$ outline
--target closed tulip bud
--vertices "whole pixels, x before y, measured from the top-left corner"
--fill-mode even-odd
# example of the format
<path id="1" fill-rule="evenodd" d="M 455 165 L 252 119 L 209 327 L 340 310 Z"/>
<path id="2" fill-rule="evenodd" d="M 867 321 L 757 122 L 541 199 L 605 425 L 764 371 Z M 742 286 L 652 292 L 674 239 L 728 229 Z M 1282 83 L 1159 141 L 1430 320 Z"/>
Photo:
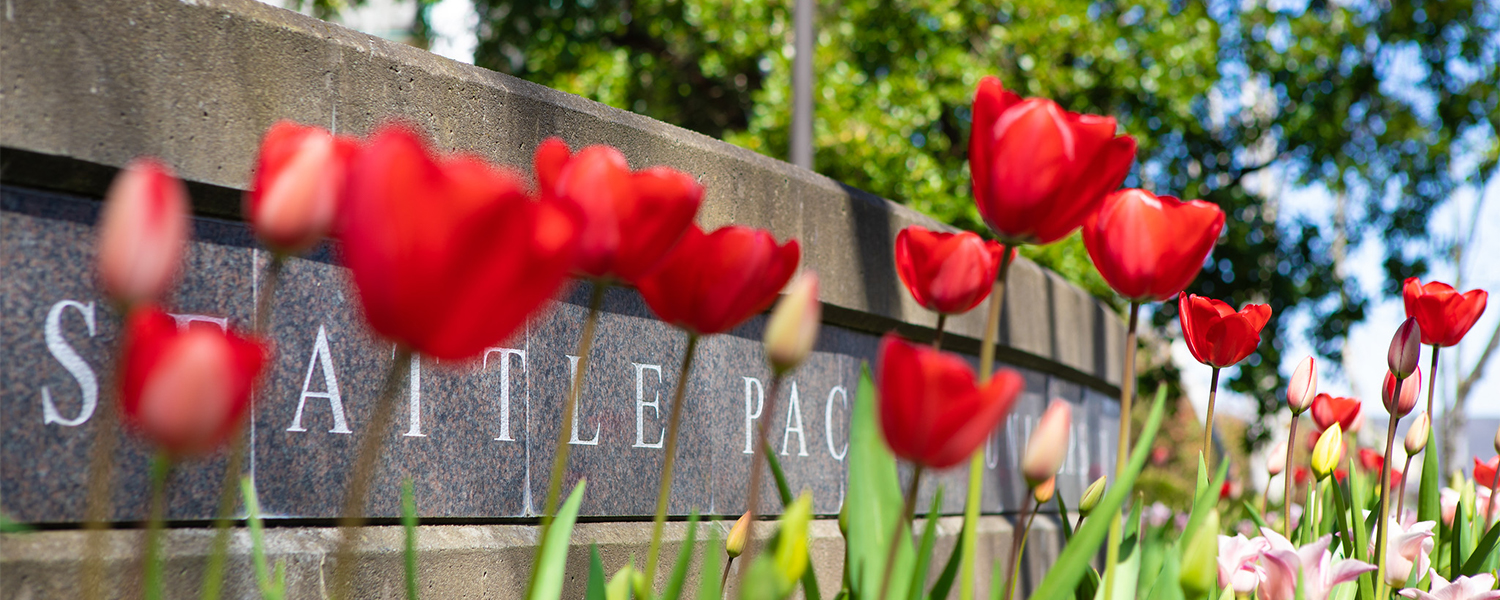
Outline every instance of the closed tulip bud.
<path id="1" fill-rule="evenodd" d="M 747 512 L 738 519 L 732 527 L 725 540 L 725 548 L 727 555 L 731 558 L 736 558 L 742 554 L 746 544 L 750 522 L 750 513 Z"/>
<path id="2" fill-rule="evenodd" d="M 1314 472 L 1319 480 L 1325 479 L 1329 475 L 1337 468 L 1342 452 L 1343 443 L 1342 428 L 1336 423 L 1321 434 L 1312 452 L 1311 465 Z"/>
<path id="3" fill-rule="evenodd" d="M 1280 442 L 1274 446 L 1268 455 L 1266 465 L 1269 475 L 1273 477 L 1280 474 L 1284 471 L 1286 458 L 1286 454 L 1288 446 L 1287 442 Z"/>
<path id="4" fill-rule="evenodd" d="M 1217 510 L 1210 510 L 1188 543 L 1182 557 L 1182 563 L 1179 581 L 1184 591 L 1189 592 L 1188 597 L 1201 597 L 1216 591 L 1218 582 L 1219 518 Z"/>
<path id="5" fill-rule="evenodd" d="M 1066 455 L 1071 425 L 1071 405 L 1065 401 L 1055 400 L 1046 410 L 1031 435 L 1021 462 L 1021 472 L 1030 486 L 1035 487 L 1055 476 L 1061 467 Z"/>
<path id="6" fill-rule="evenodd" d="M 1407 454 L 1413 456 L 1422 451 L 1425 447 L 1429 437 L 1431 428 L 1431 424 L 1429 414 L 1424 412 L 1418 416 L 1413 424 L 1409 429 L 1404 441 L 1404 447 Z M 1500 435 L 1496 437 L 1500 440 Z"/>
<path id="7" fill-rule="evenodd" d="M 1107 481 L 1105 477 L 1100 477 L 1088 486 L 1083 493 L 1080 499 L 1078 509 L 1080 513 L 1086 516 L 1096 507 L 1101 499 L 1106 487 Z"/>
<path id="8" fill-rule="evenodd" d="M 287 121 L 279 121 L 268 130 L 262 142 L 251 189 L 245 196 L 245 215 L 260 240 L 273 250 L 289 253 L 302 251 L 313 246 L 329 232 L 338 211 L 338 200 L 346 180 L 345 171 L 358 149 L 357 143 L 350 139 L 335 136 L 320 128 L 303 126 Z"/>
<path id="9" fill-rule="evenodd" d="M 797 582 L 801 577 L 809 564 L 809 525 L 812 515 L 812 496 L 805 492 L 788 507 L 779 520 L 780 524 L 774 556 L 774 561 L 777 569 L 787 582 Z"/>
<path id="10" fill-rule="evenodd" d="M 1045 481 L 1033 488 L 1033 498 L 1039 506 L 1051 501 L 1055 493 L 1056 487 L 1055 476 Z"/>
<path id="11" fill-rule="evenodd" d="M 1415 317 L 1409 317 L 1400 326 L 1393 337 L 1388 350 L 1388 364 L 1390 372 L 1395 375 L 1395 379 L 1405 379 L 1416 371 L 1420 355 L 1420 348 L 1422 340 L 1421 329 Z"/>
<path id="12" fill-rule="evenodd" d="M 818 299 L 818 278 L 815 272 L 808 271 L 794 281 L 771 314 L 765 331 L 764 342 L 769 360 L 774 370 L 783 373 L 797 367 L 811 351 L 816 341 L 821 320 L 821 305 Z"/>
<path id="13" fill-rule="evenodd" d="M 188 196 L 185 188 L 169 167 L 152 159 L 137 159 L 120 172 L 109 188 L 99 222 L 96 259 L 101 286 L 106 295 L 127 306 L 150 303 L 161 298 L 171 285 L 180 264 L 188 233 Z"/>
<path id="14" fill-rule="evenodd" d="M 1317 394 L 1317 379 L 1316 362 L 1314 357 L 1309 356 L 1303 359 L 1296 368 L 1290 381 L 1287 393 L 1287 400 L 1294 417 L 1309 409 L 1312 405 L 1313 401 Z"/>
<path id="15" fill-rule="evenodd" d="M 1393 417 L 1400 418 L 1410 413 L 1416 405 L 1421 387 L 1420 367 L 1414 371 L 1415 377 L 1409 377 L 1403 380 L 1395 373 L 1388 373 L 1382 388 L 1382 400 L 1386 409 Z"/>

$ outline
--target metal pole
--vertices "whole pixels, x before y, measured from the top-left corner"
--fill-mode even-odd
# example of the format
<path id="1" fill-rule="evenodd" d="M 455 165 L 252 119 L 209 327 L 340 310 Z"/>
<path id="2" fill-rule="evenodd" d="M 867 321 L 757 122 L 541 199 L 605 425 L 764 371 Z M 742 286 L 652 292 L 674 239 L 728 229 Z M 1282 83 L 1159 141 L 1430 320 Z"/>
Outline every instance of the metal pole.
<path id="1" fill-rule="evenodd" d="M 795 0 L 794 24 L 795 36 L 795 52 L 793 68 L 793 108 L 790 155 L 792 164 L 809 169 L 813 168 L 813 147 L 812 143 L 813 121 L 813 56 L 815 43 L 814 36 L 814 0 Z"/>

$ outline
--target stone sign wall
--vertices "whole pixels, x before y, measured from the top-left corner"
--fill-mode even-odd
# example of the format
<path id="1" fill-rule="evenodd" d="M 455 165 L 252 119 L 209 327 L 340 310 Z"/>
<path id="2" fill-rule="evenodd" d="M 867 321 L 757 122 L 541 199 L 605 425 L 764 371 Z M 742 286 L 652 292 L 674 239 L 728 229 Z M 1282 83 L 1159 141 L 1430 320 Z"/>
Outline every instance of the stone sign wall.
<path id="1" fill-rule="evenodd" d="M 765 420 L 793 488 L 812 490 L 818 513 L 836 513 L 843 502 L 849 415 L 862 363 L 873 360 L 880 334 L 893 329 L 919 339 L 930 336 L 933 317 L 907 297 L 891 267 L 891 239 L 906 224 L 938 225 L 904 207 L 722 142 L 572 96 L 245 0 L 166 1 L 10 0 L 0 36 L 0 287 L 0 511 L 23 522 L 72 523 L 82 520 L 90 449 L 111 391 L 121 319 L 93 284 L 93 227 L 105 187 L 116 169 L 135 156 L 152 153 L 179 168 L 195 200 L 194 239 L 177 292 L 166 304 L 179 318 L 247 328 L 253 320 L 266 256 L 235 217 L 259 136 L 275 119 L 288 118 L 358 134 L 392 118 L 407 119 L 448 147 L 476 152 L 498 162 L 524 165 L 543 136 L 562 135 L 572 144 L 609 143 L 621 148 L 635 168 L 664 163 L 694 174 L 708 189 L 700 224 L 743 223 L 802 240 L 805 266 L 821 274 L 826 321 L 814 356 L 780 389 L 776 414 L 763 414 L 770 376 L 760 346 L 764 316 L 702 342 L 688 384 L 671 511 L 733 515 L 744 511 L 748 429 Z M 556 433 L 569 425 L 573 444 L 567 484 L 588 478 L 583 514 L 598 517 L 650 515 L 663 461 L 662 434 L 685 347 L 684 335 L 654 318 L 634 290 L 610 289 L 575 423 L 560 422 L 589 290 L 579 284 L 519 334 L 470 363 L 449 365 L 418 356 L 405 365 L 397 422 L 389 432 L 368 431 L 369 414 L 394 349 L 366 331 L 332 244 L 288 264 L 273 306 L 274 361 L 251 414 L 246 465 L 270 518 L 325 520 L 336 516 L 356 444 L 365 435 L 388 436 L 369 510 L 376 516 L 394 515 L 399 481 L 411 478 L 424 516 L 457 519 L 536 516 L 545 495 Z M 1015 512 L 1025 489 L 1015 469 L 1026 438 L 1047 399 L 1072 401 L 1076 421 L 1059 490 L 1071 504 L 1088 481 L 1112 471 L 1122 328 L 1114 313 L 1055 276 L 1023 260 L 1013 268 L 1001 331 L 1001 361 L 1026 375 L 1025 397 L 985 446 L 985 512 Z M 226 458 L 187 462 L 174 473 L 168 518 L 188 520 L 211 518 Z M 128 437 L 116 455 L 112 519 L 127 522 L 145 517 L 147 449 Z M 979 311 L 950 321 L 946 344 L 975 360 L 983 315 Z M 944 511 L 961 511 L 966 474 L 962 468 L 929 478 L 924 497 L 945 485 Z M 74 35 L 79 23 L 89 23 L 91 36 Z"/>

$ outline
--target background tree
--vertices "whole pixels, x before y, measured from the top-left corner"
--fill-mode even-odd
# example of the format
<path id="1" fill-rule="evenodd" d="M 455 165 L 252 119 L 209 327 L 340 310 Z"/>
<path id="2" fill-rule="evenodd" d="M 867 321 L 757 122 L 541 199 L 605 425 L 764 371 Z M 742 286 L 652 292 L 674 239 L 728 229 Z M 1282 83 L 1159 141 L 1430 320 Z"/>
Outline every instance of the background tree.
<path id="1" fill-rule="evenodd" d="M 1218 203 L 1231 217 L 1212 259 L 1189 290 L 1235 303 L 1265 302 L 1276 310 L 1260 352 L 1247 360 L 1228 386 L 1259 401 L 1262 412 L 1276 410 L 1289 310 L 1306 311 L 1315 325 L 1308 335 L 1319 353 L 1338 363 L 1349 326 L 1363 319 L 1368 300 L 1335 261 L 1335 255 L 1373 234 L 1386 244 L 1387 293 L 1398 293 L 1401 278 L 1426 271 L 1426 216 L 1458 187 L 1495 171 L 1500 98 L 1495 85 L 1500 51 L 1500 7 L 1487 2 L 1294 2 L 1080 1 L 846 0 L 820 3 L 816 57 L 815 171 L 906 204 L 960 227 L 985 232 L 971 201 L 965 157 L 971 95 L 980 76 L 995 73 L 1010 90 L 1053 98 L 1070 110 L 1111 114 L 1140 142 L 1139 164 L 1125 184 Z M 787 155 L 790 121 L 791 5 L 738 0 L 474 0 L 482 21 L 475 63 L 682 126 L 780 159 Z M 1028 248 L 1029 255 L 1100 296 L 1113 301 L 1075 236 L 1048 248 Z M 1321 186 L 1341 199 L 1334 223 L 1280 215 L 1282 193 L 1298 186 Z M 1459 173 L 1452 158 L 1459 153 L 1479 154 L 1476 168 Z M 1175 321 L 1175 307 L 1164 303 L 1154 314 L 1158 328 Z M 1247 440 L 1265 435 L 1253 427 Z"/>

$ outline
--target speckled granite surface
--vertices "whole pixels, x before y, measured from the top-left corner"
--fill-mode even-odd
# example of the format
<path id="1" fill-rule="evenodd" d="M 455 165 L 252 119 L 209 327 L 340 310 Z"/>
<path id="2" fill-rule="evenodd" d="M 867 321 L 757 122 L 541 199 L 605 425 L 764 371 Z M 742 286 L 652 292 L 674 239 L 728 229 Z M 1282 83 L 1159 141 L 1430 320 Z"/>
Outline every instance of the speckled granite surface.
<path id="1" fill-rule="evenodd" d="M 253 410 L 247 473 L 253 475 L 268 517 L 334 518 L 360 436 L 387 436 L 369 506 L 372 515 L 395 515 L 400 480 L 413 478 L 422 514 L 433 518 L 535 517 L 546 494 L 553 450 L 590 289 L 579 283 L 522 331 L 468 364 L 447 364 L 424 358 L 404 363 L 395 421 L 388 432 L 370 432 L 367 423 L 394 349 L 367 331 L 334 251 L 324 246 L 307 259 L 290 260 L 275 299 L 272 330 L 277 356 Z M 111 400 L 112 363 L 120 319 L 96 291 L 92 276 L 92 225 L 100 204 L 89 199 L 5 186 L 0 215 L 0 342 L 6 350 L 0 372 L 0 509 L 23 522 L 70 522 L 82 518 L 88 457 L 98 417 L 80 418 L 86 392 L 96 389 L 99 408 Z M 812 357 L 776 390 L 775 412 L 764 410 L 771 383 L 760 345 L 765 317 L 759 315 L 732 332 L 702 339 L 687 384 L 671 510 L 734 515 L 743 511 L 751 455 L 746 453 L 747 429 L 768 421 L 771 448 L 783 462 L 792 489 L 812 492 L 818 513 L 836 513 L 844 498 L 848 422 L 862 361 L 873 360 L 879 338 L 875 334 L 826 325 Z M 609 289 L 581 401 L 565 485 L 590 480 L 582 511 L 589 516 L 641 516 L 652 514 L 664 458 L 662 440 L 687 341 L 685 335 L 655 319 L 634 290 Z M 1059 488 L 1071 504 L 1091 478 L 1110 470 L 1117 416 L 1112 398 L 1060 377 L 1023 369 L 1028 391 L 985 447 L 985 511 L 1016 511 L 1024 489 L 1014 467 L 1036 418 L 1051 397 L 1075 403 L 1074 436 Z M 240 328 L 251 323 L 266 253 L 256 249 L 242 224 L 199 218 L 179 293 L 168 304 L 177 313 L 221 316 Z M 177 519 L 210 518 L 225 462 L 222 456 L 183 465 L 174 479 L 170 516 Z M 145 514 L 147 450 L 130 440 L 116 456 L 115 520 L 138 520 Z M 945 487 L 944 512 L 961 511 L 967 471 L 960 467 L 925 478 L 922 512 L 938 486 Z M 768 476 L 761 511 L 776 512 L 779 506 Z"/>

